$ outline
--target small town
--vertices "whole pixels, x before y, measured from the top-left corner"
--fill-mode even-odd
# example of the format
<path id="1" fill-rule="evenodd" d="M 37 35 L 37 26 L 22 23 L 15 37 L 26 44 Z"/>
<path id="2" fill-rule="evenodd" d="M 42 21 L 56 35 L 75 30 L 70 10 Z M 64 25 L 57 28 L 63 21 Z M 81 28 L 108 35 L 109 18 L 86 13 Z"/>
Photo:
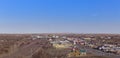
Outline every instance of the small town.
<path id="1" fill-rule="evenodd" d="M 0 58 L 120 58 L 120 0 L 0 0 Z"/>
<path id="2" fill-rule="evenodd" d="M 91 57 L 96 58 L 119 58 L 120 56 L 120 35 L 118 34 L 12 34 L 14 35 L 10 34 L 6 35 L 7 34 L 1 34 L 0 37 L 0 41 L 1 45 L 0 50 L 0 58 L 47 58 L 45 57 L 54 58 L 82 58 L 80 57 L 87 58 Z M 2 39 L 3 38 L 5 39 Z M 45 56 L 46 55 L 48 56 Z"/>

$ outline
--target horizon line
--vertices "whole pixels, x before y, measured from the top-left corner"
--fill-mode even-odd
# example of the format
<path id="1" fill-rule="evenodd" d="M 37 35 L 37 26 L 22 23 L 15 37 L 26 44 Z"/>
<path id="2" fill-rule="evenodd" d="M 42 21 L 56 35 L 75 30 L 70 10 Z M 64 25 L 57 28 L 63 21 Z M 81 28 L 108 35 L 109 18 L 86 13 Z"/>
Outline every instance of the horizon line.
<path id="1" fill-rule="evenodd" d="M 41 32 L 43 33 L 37 32 L 23 32 L 25 33 L 21 32 L 22 33 L 18 32 L 14 32 L 16 33 L 0 33 L 1 34 L 120 34 L 120 33 L 82 33 L 70 32 Z"/>

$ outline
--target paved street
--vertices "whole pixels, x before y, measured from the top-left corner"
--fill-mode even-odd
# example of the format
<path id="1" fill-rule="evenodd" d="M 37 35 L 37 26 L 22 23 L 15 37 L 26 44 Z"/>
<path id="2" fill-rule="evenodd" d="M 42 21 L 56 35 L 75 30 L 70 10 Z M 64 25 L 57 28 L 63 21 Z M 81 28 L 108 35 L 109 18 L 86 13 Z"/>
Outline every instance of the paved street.
<path id="1" fill-rule="evenodd" d="M 116 55 L 111 53 L 107 53 L 97 50 L 87 47 L 81 46 L 82 45 L 77 45 L 77 47 L 80 47 L 78 48 L 83 49 L 83 47 L 86 51 L 95 55 L 102 56 L 107 56 L 113 58 L 120 58 L 120 55 Z"/>

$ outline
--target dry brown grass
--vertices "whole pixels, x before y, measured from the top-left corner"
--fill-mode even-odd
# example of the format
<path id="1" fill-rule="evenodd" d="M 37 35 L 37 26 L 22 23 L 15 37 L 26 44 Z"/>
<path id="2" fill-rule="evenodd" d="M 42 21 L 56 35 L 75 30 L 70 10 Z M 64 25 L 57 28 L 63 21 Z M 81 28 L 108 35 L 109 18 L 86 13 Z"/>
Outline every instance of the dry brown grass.
<path id="1" fill-rule="evenodd" d="M 15 43 L 17 46 L 18 42 L 19 42 L 23 39 L 30 37 L 28 36 L 23 36 L 19 35 L 21 36 L 13 35 L 0 35 L 0 55 L 8 53 L 12 50 L 14 50 L 15 46 L 14 47 Z"/>

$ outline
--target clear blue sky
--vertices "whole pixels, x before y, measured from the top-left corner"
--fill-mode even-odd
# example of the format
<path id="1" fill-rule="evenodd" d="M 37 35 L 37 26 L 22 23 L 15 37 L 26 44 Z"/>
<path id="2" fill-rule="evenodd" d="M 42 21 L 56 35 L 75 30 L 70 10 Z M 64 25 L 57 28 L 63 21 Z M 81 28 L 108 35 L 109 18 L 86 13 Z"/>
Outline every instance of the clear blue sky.
<path id="1" fill-rule="evenodd" d="M 56 33 L 67 33 L 65 32 L 74 33 L 120 33 L 120 0 L 0 0 L 0 33 L 51 33 L 49 32 Z"/>

